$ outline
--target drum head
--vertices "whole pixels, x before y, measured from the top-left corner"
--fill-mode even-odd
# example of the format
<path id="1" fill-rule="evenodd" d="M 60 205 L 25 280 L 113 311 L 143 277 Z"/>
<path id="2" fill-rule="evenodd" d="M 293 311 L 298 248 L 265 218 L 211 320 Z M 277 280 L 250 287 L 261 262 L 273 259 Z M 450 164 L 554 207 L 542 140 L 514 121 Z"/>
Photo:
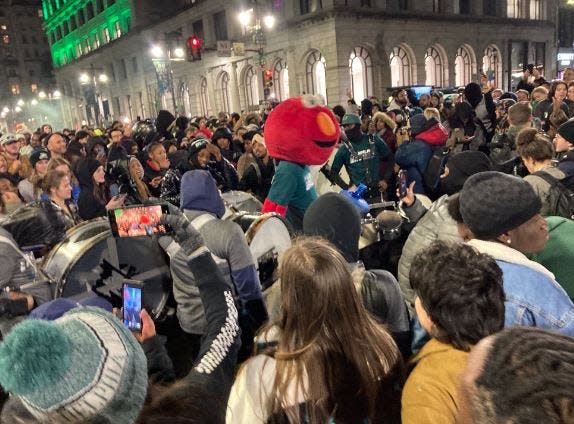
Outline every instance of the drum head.
<path id="1" fill-rule="evenodd" d="M 254 260 L 260 276 L 260 280 L 264 290 L 274 282 L 274 273 L 277 268 L 282 253 L 286 251 L 292 244 L 290 227 L 286 220 L 280 215 L 273 213 L 268 213 L 260 216 L 253 222 L 246 233 L 246 237 Z"/>
<path id="2" fill-rule="evenodd" d="M 255 213 L 259 213 L 262 208 L 262 204 L 259 200 L 249 193 L 241 191 L 232 190 L 224 193 L 221 195 L 227 207 L 233 210 L 241 212 Z"/>
<path id="3" fill-rule="evenodd" d="M 72 297 L 91 290 L 97 285 L 106 283 L 106 287 L 115 291 L 121 288 L 122 278 L 104 263 L 109 263 L 118 268 L 132 279 L 144 282 L 144 305 L 150 309 L 154 318 L 159 318 L 162 313 L 171 292 L 171 278 L 168 259 L 155 238 L 143 237 L 116 239 L 112 236 L 107 219 L 99 219 L 82 223 L 69 231 L 67 238 L 55 247 L 46 258 L 43 264 L 43 269 L 56 283 L 54 290 L 54 297 Z"/>

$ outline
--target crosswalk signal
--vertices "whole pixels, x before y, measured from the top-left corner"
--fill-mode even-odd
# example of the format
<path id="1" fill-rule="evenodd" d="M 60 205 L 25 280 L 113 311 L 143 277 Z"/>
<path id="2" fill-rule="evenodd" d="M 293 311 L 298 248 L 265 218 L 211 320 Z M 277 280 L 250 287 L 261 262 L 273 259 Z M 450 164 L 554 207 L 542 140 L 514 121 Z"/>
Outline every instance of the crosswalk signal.
<path id="1" fill-rule="evenodd" d="M 268 88 L 273 86 L 273 72 L 271 69 L 267 69 L 263 71 L 264 81 L 264 87 Z"/>
<path id="2" fill-rule="evenodd" d="M 186 45 L 187 45 L 187 56 L 188 61 L 194 61 L 201 60 L 201 49 L 203 41 L 197 36 L 193 35 L 187 39 Z"/>

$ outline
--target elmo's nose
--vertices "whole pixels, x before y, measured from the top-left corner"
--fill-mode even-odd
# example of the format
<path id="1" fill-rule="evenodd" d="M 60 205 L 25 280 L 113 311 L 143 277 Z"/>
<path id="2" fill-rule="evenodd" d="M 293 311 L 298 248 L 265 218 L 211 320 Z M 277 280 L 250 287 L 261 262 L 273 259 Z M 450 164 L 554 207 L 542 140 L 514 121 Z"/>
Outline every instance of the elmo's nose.
<path id="1" fill-rule="evenodd" d="M 327 113 L 323 112 L 319 112 L 317 115 L 316 120 L 318 127 L 322 133 L 329 137 L 335 135 L 336 131 L 335 125 L 333 121 Z"/>

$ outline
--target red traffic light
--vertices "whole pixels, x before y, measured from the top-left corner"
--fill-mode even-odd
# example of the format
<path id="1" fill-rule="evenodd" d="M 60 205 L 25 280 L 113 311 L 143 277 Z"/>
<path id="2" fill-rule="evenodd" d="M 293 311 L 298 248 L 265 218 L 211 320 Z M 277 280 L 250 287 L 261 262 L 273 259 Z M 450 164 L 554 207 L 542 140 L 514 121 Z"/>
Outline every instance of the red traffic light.
<path id="1" fill-rule="evenodd" d="M 264 72 L 264 76 L 266 80 L 268 80 L 272 79 L 273 75 L 273 71 L 270 69 L 266 69 Z"/>
<path id="2" fill-rule="evenodd" d="M 195 48 L 196 49 L 201 48 L 202 42 L 202 41 L 199 37 L 195 36 L 190 36 L 187 41 L 187 45 L 191 48 Z"/>

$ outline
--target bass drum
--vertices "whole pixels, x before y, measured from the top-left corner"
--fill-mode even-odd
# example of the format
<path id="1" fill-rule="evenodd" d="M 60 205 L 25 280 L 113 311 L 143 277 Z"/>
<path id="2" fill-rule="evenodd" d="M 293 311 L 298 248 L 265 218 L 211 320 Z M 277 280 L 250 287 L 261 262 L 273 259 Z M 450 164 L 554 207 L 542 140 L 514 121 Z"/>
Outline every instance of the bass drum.
<path id="1" fill-rule="evenodd" d="M 292 244 L 292 229 L 290 225 L 281 215 L 274 213 L 268 213 L 260 215 L 242 215 L 240 225 L 244 226 L 250 222 L 245 234 L 254 260 L 259 273 L 260 281 L 264 290 L 271 286 L 275 282 L 274 274 L 278 266 L 281 256 Z"/>
<path id="2" fill-rule="evenodd" d="M 226 212 L 222 219 L 232 219 L 235 214 L 244 212 L 253 214 L 260 213 L 263 204 L 255 197 L 249 193 L 241 191 L 232 190 L 224 193 L 221 196 L 226 206 Z"/>
<path id="3" fill-rule="evenodd" d="M 113 293 L 120 294 L 122 277 L 111 271 L 113 266 L 132 279 L 144 282 L 143 303 L 151 312 L 154 319 L 159 319 L 163 317 L 171 291 L 171 277 L 168 258 L 155 239 L 150 237 L 114 238 L 111 232 L 108 220 L 104 217 L 93 220 L 84 222 L 68 230 L 66 238 L 52 249 L 42 264 L 43 271 L 54 281 L 53 286 L 54 298 L 79 296 L 105 283 L 98 291 L 103 292 L 102 288 Z"/>

